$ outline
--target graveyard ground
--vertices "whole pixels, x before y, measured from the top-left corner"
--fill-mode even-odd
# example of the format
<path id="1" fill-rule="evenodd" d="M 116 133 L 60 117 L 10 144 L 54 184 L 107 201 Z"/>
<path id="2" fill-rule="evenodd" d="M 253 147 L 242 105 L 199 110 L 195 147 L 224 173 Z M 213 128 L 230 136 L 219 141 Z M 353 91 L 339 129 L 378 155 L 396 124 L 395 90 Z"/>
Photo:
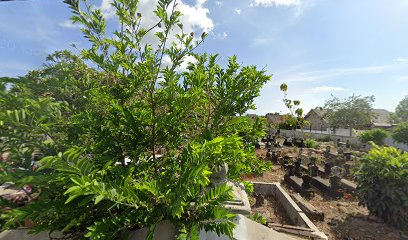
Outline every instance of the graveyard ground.
<path id="1" fill-rule="evenodd" d="M 389 226 L 376 217 L 369 215 L 369 211 L 365 207 L 359 206 L 357 197 L 349 199 L 342 198 L 338 199 L 331 198 L 317 192 L 316 195 L 307 201 L 318 210 L 324 213 L 324 221 L 319 221 L 313 220 L 314 224 L 331 239 L 365 240 L 408 239 L 408 232 L 403 232 Z M 274 164 L 273 169 L 265 173 L 261 176 L 245 176 L 244 179 L 248 181 L 261 182 L 278 182 L 282 183 L 282 187 L 290 193 L 295 193 L 293 189 L 284 184 L 283 180 L 285 173 L 280 165 Z M 283 150 L 290 154 L 296 153 L 299 149 L 295 147 L 283 147 Z M 266 149 L 257 149 L 257 155 L 266 161 Z M 264 209 L 260 209 L 253 206 L 256 212 L 261 212 L 274 207 L 269 205 Z M 333 145 L 330 143 L 319 143 L 322 150 L 327 145 Z M 268 213 L 269 216 L 274 216 L 274 213 Z"/>

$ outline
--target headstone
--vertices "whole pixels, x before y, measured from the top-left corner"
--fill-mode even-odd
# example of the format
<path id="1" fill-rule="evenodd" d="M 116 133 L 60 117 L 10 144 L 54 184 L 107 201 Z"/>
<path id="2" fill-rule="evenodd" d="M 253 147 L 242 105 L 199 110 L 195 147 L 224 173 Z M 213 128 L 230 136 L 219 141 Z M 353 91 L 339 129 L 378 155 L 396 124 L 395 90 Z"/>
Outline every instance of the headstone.
<path id="1" fill-rule="evenodd" d="M 309 171 L 310 175 L 311 176 L 313 177 L 318 176 L 318 166 L 314 165 L 310 165 L 309 167 Z"/>
<path id="2" fill-rule="evenodd" d="M 312 188 L 311 187 L 311 185 L 310 184 L 312 177 L 306 174 L 302 176 L 303 184 L 302 182 L 302 187 L 304 190 Z"/>
<path id="3" fill-rule="evenodd" d="M 343 168 L 342 168 L 338 166 L 335 166 L 331 168 L 331 174 L 334 176 L 336 176 L 341 178 L 343 174 Z"/>
<path id="4" fill-rule="evenodd" d="M 344 170 L 344 174 L 347 175 L 349 175 L 350 174 L 350 170 L 352 165 L 351 164 L 346 162 L 343 166 Z"/>
<path id="5" fill-rule="evenodd" d="M 255 149 L 260 149 L 261 148 L 259 143 L 258 142 L 253 145 L 255 145 Z"/>
<path id="6" fill-rule="evenodd" d="M 286 168 L 286 172 L 285 176 L 294 176 L 294 170 L 295 166 L 291 164 L 288 164 Z"/>
<path id="7" fill-rule="evenodd" d="M 344 152 L 344 156 L 347 161 L 351 160 L 352 156 L 351 152 Z"/>
<path id="8" fill-rule="evenodd" d="M 305 140 L 301 139 L 299 145 L 300 149 L 301 148 L 305 147 L 304 141 Z"/>
<path id="9" fill-rule="evenodd" d="M 324 171 L 327 176 L 329 176 L 331 173 L 331 168 L 333 167 L 333 163 L 329 161 L 325 163 L 324 167 Z"/>
<path id="10" fill-rule="evenodd" d="M 272 156 L 272 152 L 271 149 L 268 149 L 266 154 L 266 158 L 267 160 L 271 160 Z"/>
<path id="11" fill-rule="evenodd" d="M 222 184 L 226 184 L 232 187 L 233 195 L 233 200 L 225 202 L 225 208 L 230 209 L 233 213 L 240 214 L 249 215 L 251 212 L 249 200 L 244 187 L 241 183 L 236 182 L 228 181 L 227 177 L 228 171 L 228 166 L 225 162 L 224 164 L 216 167 L 211 177 L 211 182 L 215 187 Z"/>
<path id="12" fill-rule="evenodd" d="M 271 158 L 272 161 L 276 163 L 277 161 L 278 163 L 278 157 L 276 151 L 272 151 Z"/>
<path id="13" fill-rule="evenodd" d="M 216 186 L 226 183 L 227 181 L 228 166 L 225 162 L 223 165 L 220 165 L 216 166 L 211 176 L 211 183 Z"/>
<path id="14" fill-rule="evenodd" d="M 337 176 L 332 176 L 329 178 L 330 184 L 330 189 L 333 195 L 337 195 L 338 193 L 339 188 L 340 190 L 340 184 L 341 178 Z"/>
<path id="15" fill-rule="evenodd" d="M 294 175 L 299 176 L 301 176 L 302 175 L 301 170 L 301 160 L 302 159 L 298 158 L 297 159 L 294 163 L 295 166 L 294 171 Z"/>

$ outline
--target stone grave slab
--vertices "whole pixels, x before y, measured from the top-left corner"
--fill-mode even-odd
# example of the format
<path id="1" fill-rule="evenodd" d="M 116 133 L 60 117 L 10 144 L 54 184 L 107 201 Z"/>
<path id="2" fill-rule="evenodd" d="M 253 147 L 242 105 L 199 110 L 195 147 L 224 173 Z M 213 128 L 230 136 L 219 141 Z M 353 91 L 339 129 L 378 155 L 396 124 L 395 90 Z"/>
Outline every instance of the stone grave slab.
<path id="1" fill-rule="evenodd" d="M 242 184 L 235 182 L 227 181 L 227 185 L 232 187 L 233 199 L 233 200 L 225 202 L 225 206 L 226 208 L 231 210 L 233 213 L 237 214 L 250 215 L 251 211 L 249 200 L 247 195 Z"/>

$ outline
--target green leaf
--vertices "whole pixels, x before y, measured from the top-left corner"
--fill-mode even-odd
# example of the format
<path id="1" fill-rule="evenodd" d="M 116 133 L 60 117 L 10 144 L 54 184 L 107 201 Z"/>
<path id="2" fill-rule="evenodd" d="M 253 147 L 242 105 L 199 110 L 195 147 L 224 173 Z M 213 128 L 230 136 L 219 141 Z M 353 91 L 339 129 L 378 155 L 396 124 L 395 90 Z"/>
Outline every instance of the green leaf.
<path id="1" fill-rule="evenodd" d="M 95 206 L 97 204 L 104 199 L 104 196 L 102 195 L 98 195 L 95 199 Z"/>

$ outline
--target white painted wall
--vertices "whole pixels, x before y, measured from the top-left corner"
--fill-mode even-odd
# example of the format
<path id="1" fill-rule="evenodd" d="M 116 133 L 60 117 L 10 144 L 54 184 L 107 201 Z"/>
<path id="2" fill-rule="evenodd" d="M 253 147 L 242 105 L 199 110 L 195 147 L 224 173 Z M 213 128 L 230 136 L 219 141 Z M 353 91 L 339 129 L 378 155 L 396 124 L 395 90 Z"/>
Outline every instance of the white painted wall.
<path id="1" fill-rule="evenodd" d="M 401 149 L 405 151 L 408 151 L 408 145 L 400 143 L 394 142 L 394 140 L 390 137 L 386 138 L 383 142 L 389 146 L 393 146 L 397 148 Z"/>
<path id="2" fill-rule="evenodd" d="M 280 132 L 282 136 L 296 138 L 304 138 L 323 139 L 329 137 L 332 141 L 337 142 L 339 138 L 341 142 L 345 142 L 349 141 L 349 143 L 353 145 L 361 146 L 365 143 L 360 142 L 358 138 L 356 137 L 356 133 L 352 134 L 355 136 L 351 137 L 342 135 L 336 135 L 328 133 L 328 131 L 315 131 L 305 130 L 303 131 L 299 129 L 295 130 L 297 131 L 291 130 L 287 130 L 281 129 Z M 408 151 L 408 145 L 397 143 L 390 137 L 389 137 L 384 140 L 384 142 L 386 145 L 395 147 L 405 151 Z M 273 130 L 270 130 L 269 134 L 275 134 L 277 130 L 275 129 L 271 129 Z"/>
<path id="3" fill-rule="evenodd" d="M 296 129 L 296 131 L 303 132 L 314 133 L 325 134 L 341 136 L 349 137 L 350 135 L 350 129 L 348 128 L 340 128 L 334 130 L 329 128 L 323 131 L 306 129 Z M 357 133 L 359 132 L 353 129 L 352 131 L 352 135 L 353 137 L 357 137 Z"/>

